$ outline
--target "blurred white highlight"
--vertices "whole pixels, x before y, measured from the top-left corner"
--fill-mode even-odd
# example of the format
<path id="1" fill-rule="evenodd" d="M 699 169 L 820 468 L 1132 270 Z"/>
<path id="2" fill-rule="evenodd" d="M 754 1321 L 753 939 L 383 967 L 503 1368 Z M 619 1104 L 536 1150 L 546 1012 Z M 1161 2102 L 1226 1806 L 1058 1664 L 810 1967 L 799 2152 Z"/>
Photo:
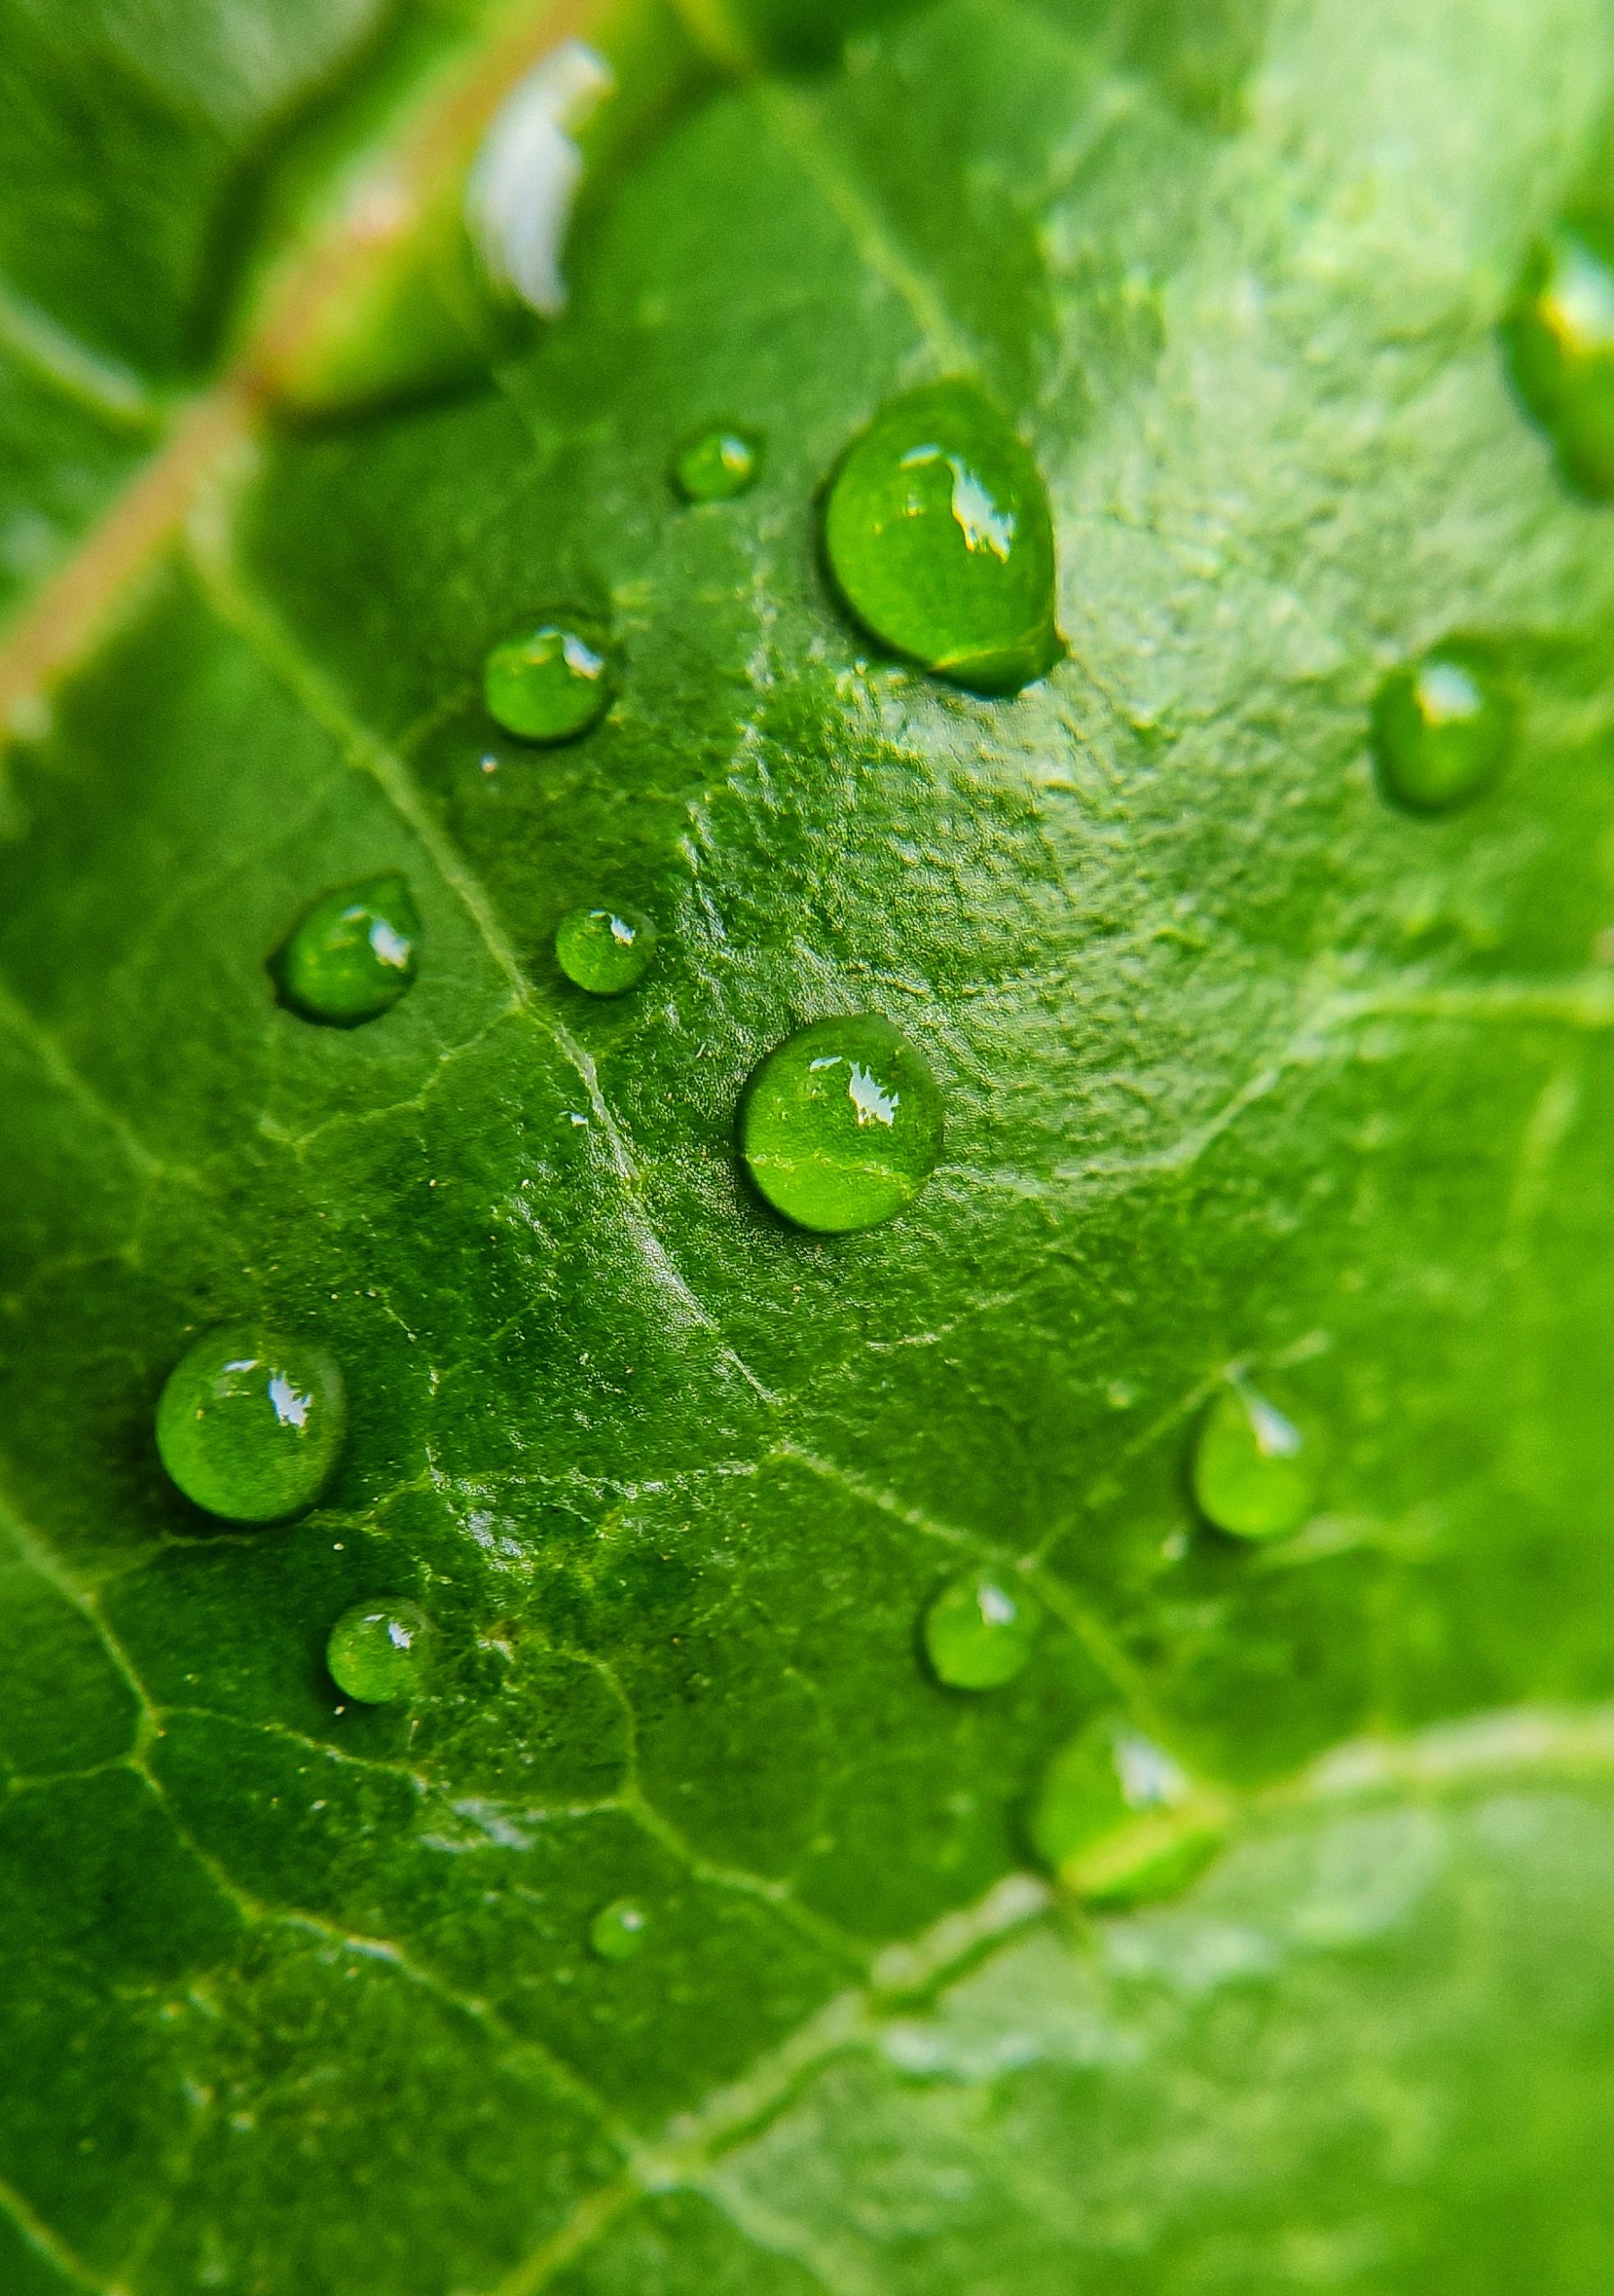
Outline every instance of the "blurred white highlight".
<path id="1" fill-rule="evenodd" d="M 517 83 L 490 122 L 468 178 L 465 196 L 467 225 L 492 281 L 542 316 L 553 317 L 565 308 L 567 290 L 560 262 L 583 168 L 583 155 L 573 135 L 615 85 L 610 68 L 596 52 L 580 41 L 569 39 L 543 58 Z"/>

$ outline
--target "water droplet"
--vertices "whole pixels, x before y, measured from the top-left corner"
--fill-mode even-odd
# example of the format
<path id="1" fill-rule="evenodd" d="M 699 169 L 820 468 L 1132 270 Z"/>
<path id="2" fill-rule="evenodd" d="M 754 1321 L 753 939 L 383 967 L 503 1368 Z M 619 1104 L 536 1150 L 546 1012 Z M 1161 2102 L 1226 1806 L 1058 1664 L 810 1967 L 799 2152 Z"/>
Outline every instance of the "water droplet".
<path id="1" fill-rule="evenodd" d="M 577 738 L 597 722 L 611 700 L 611 682 L 606 657 L 573 628 L 548 622 L 529 632 L 511 638 L 490 650 L 484 668 L 484 698 L 489 713 L 505 731 L 534 744 L 557 744 Z"/>
<path id="2" fill-rule="evenodd" d="M 760 471 L 760 443 L 752 434 L 727 428 L 714 428 L 687 444 L 677 456 L 672 471 L 677 489 L 690 504 L 733 500 L 751 490 Z"/>
<path id="3" fill-rule="evenodd" d="M 638 1952 L 644 1942 L 648 1918 L 641 1908 L 631 1900 L 617 1900 L 604 1907 L 594 1917 L 589 1927 L 589 1942 L 594 1951 L 603 1959 L 616 1962 L 627 1961 Z"/>
<path id="4" fill-rule="evenodd" d="M 1030 453 L 972 383 L 955 380 L 926 387 L 892 401 L 848 448 L 832 479 L 825 512 L 825 545 L 833 577 L 854 615 L 873 636 L 898 652 L 967 688 L 987 694 L 1012 693 L 1046 673 L 1063 651 L 1055 625 L 1055 556 L 1046 489 Z"/>
<path id="5" fill-rule="evenodd" d="M 1304 1437 L 1293 1422 L 1241 1379 L 1224 1387 L 1210 1404 L 1200 1426 L 1193 1461 L 1193 1493 L 1210 1523 L 1230 1535 L 1254 1541 L 1280 1537 L 1297 1528 L 1313 1505 L 1313 1477 Z"/>
<path id="6" fill-rule="evenodd" d="M 774 1207 L 802 1227 L 830 1234 L 868 1229 L 913 1202 L 936 1166 L 944 1131 L 941 1092 L 919 1051 L 880 1015 L 863 1014 L 822 1020 L 803 1028 L 762 1060 L 746 1088 L 741 1113 L 741 1142 L 745 1161 L 759 1189 Z"/>
<path id="7" fill-rule="evenodd" d="M 350 1698 L 367 1704 L 388 1704 L 408 1700 L 419 1684 L 428 1660 L 432 1628 L 424 1612 L 410 1601 L 389 1599 L 352 1605 L 337 1621 L 327 1639 L 326 1662 L 334 1682 Z"/>
<path id="8" fill-rule="evenodd" d="M 1040 1621 L 1039 1610 L 1025 1593 L 1013 1588 L 1002 1570 L 986 1568 L 971 1570 L 950 1584 L 933 1602 L 925 1616 L 924 1632 L 926 1653 L 939 1680 L 950 1687 L 975 1691 L 991 1690 L 1008 1683 L 1022 1671 L 1031 1654 Z"/>
<path id="9" fill-rule="evenodd" d="M 1595 498 L 1614 495 L 1614 212 L 1581 211 L 1568 216 L 1532 248 L 1503 330 L 1515 386 L 1523 401 L 1550 439 L 1562 470 L 1572 484 Z"/>
<path id="10" fill-rule="evenodd" d="M 198 1507 L 228 1521 L 254 1524 L 281 1521 L 310 1507 L 327 1485 L 338 1462 L 345 1431 L 345 1399 L 340 1371 L 317 1344 L 239 1326 L 218 1328 L 199 1338 L 169 1375 L 159 1404 L 155 1431 L 161 1462 L 180 1491 Z"/>
<path id="11" fill-rule="evenodd" d="M 333 1026 L 351 1027 L 381 1015 L 401 998 L 415 979 L 421 927 L 407 883 L 399 874 L 387 874 L 325 893 L 308 908 L 271 964 L 283 1001 L 306 1018 Z"/>
<path id="12" fill-rule="evenodd" d="M 1372 710 L 1375 752 L 1381 790 L 1388 799 L 1415 811 L 1434 813 L 1454 809 L 1480 794 L 1500 771 L 1512 739 L 1514 706 L 1493 655 L 1479 641 L 1453 639 L 1435 648 L 1419 661 L 1393 670 L 1381 685 Z"/>
<path id="13" fill-rule="evenodd" d="M 600 909 L 574 910 L 562 920 L 556 935 L 556 956 L 562 970 L 576 986 L 597 996 L 616 996 L 635 987 L 643 978 L 652 961 L 657 935 L 652 920 L 635 909 Z"/>
<path id="14" fill-rule="evenodd" d="M 1175 1894 L 1203 1870 L 1225 1838 L 1231 1814 L 1223 1797 L 1194 1783 L 1168 1752 L 1134 1730 L 1106 1722 L 1092 1725 L 1055 1756 L 1045 1777 L 1031 1820 L 1034 1846 L 1063 1884 L 1090 1905 L 1116 1908 Z"/>

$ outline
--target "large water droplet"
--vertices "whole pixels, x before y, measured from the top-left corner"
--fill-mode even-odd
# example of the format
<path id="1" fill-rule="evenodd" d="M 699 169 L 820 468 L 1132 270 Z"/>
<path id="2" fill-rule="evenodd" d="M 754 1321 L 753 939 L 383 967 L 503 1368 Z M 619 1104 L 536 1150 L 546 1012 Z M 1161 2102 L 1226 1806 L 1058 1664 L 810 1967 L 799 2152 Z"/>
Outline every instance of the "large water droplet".
<path id="1" fill-rule="evenodd" d="M 738 430 L 716 427 L 687 443 L 675 458 L 672 475 L 679 491 L 690 504 L 729 500 L 747 493 L 755 483 L 760 470 L 760 443 L 753 435 Z"/>
<path id="2" fill-rule="evenodd" d="M 381 1015 L 398 1001 L 415 979 L 421 927 L 406 881 L 396 873 L 377 876 L 325 894 L 307 909 L 271 965 L 283 1000 L 306 1018 L 334 1026 L 351 1027 Z"/>
<path id="3" fill-rule="evenodd" d="M 595 1915 L 589 1927 L 589 1942 L 594 1951 L 603 1959 L 616 1962 L 626 1961 L 638 1953 L 644 1943 L 648 1917 L 638 1905 L 626 1899 L 612 1901 Z"/>
<path id="4" fill-rule="evenodd" d="M 503 729 L 526 741 L 542 744 L 558 744 L 577 738 L 598 721 L 612 697 L 607 657 L 575 629 L 553 621 L 503 642 L 490 650 L 484 667 L 484 698 L 489 713 Z"/>
<path id="5" fill-rule="evenodd" d="M 1375 760 L 1381 790 L 1393 802 L 1417 812 L 1452 811 L 1480 794 L 1499 772 L 1510 745 L 1514 723 L 1513 702 L 1493 655 L 1478 641 L 1453 639 L 1435 648 L 1417 662 L 1394 670 L 1384 681 L 1374 703 L 1373 724 Z"/>
<path id="6" fill-rule="evenodd" d="M 616 996 L 633 987 L 642 979 L 652 960 L 656 939 L 655 926 L 648 918 L 631 909 L 577 909 L 563 919 L 556 934 L 556 956 L 562 970 L 576 986 L 597 996 Z"/>
<path id="7" fill-rule="evenodd" d="M 972 382 L 953 380 L 927 387 L 890 402 L 849 448 L 833 476 L 825 509 L 825 547 L 833 576 L 852 613 L 881 643 L 968 689 L 991 695 L 1016 691 L 1050 669 L 1063 650 L 1055 625 L 1055 547 L 1046 487 L 1029 451 Z"/>
<path id="8" fill-rule="evenodd" d="M 318 1344 L 237 1325 L 208 1332 L 193 1345 L 169 1377 L 158 1406 L 155 1434 L 162 1463 L 179 1490 L 199 1508 L 227 1520 L 255 1525 L 282 1520 L 309 1507 L 327 1485 L 338 1462 L 345 1431 L 345 1400 L 341 1374 Z"/>
<path id="9" fill-rule="evenodd" d="M 822 1020 L 803 1028 L 763 1059 L 746 1088 L 741 1112 L 741 1145 L 759 1189 L 777 1210 L 801 1226 L 828 1234 L 865 1230 L 912 1203 L 935 1168 L 944 1135 L 941 1091 L 918 1050 L 880 1015 L 863 1014 Z"/>
<path id="10" fill-rule="evenodd" d="M 1503 329 L 1514 381 L 1523 400 L 1551 439 L 1561 468 L 1572 483 L 1594 498 L 1614 495 L 1614 213 L 1588 210 L 1571 214 L 1533 248 Z"/>
<path id="11" fill-rule="evenodd" d="M 428 1658 L 432 1629 L 425 1612 L 410 1601 L 389 1599 L 354 1605 L 343 1613 L 330 1632 L 326 1648 L 327 1666 L 334 1683 L 347 1696 L 362 1703 L 386 1704 L 408 1700 L 421 1682 Z"/>
<path id="12" fill-rule="evenodd" d="M 1022 1671 L 1030 1656 L 1041 1619 L 1037 1606 L 999 1570 L 983 1567 L 956 1579 L 934 1599 L 925 1615 L 924 1630 L 925 1650 L 938 1679 L 949 1687 L 974 1691 L 992 1690 L 1009 1682 Z"/>
<path id="13" fill-rule="evenodd" d="M 1188 1884 L 1212 1857 L 1226 1834 L 1230 1816 L 1224 1798 L 1195 1784 L 1167 1752 L 1135 1731 L 1102 1722 L 1083 1732 L 1055 1757 L 1046 1774 L 1031 1820 L 1034 1846 L 1066 1887 L 1093 1906 L 1119 1907 L 1170 1895 Z"/>
<path id="14" fill-rule="evenodd" d="M 1222 1387 L 1206 1412 L 1197 1437 L 1193 1465 L 1193 1492 L 1201 1509 L 1211 1525 L 1233 1536 L 1257 1541 L 1280 1537 L 1297 1528 L 1311 1509 L 1314 1492 L 1312 1467 L 1303 1434 L 1283 1413 L 1241 1379 Z"/>

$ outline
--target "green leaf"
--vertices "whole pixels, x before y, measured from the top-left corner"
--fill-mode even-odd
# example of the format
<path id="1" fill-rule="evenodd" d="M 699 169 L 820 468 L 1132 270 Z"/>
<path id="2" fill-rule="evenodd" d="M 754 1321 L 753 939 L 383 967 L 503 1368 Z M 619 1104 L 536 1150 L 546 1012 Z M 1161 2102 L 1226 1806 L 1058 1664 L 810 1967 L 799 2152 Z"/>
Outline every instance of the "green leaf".
<path id="1" fill-rule="evenodd" d="M 1607 513 L 1569 491 L 1497 343 L 1536 244 L 1607 180 L 1614 34 L 1610 0 L 1285 1 L 943 0 L 910 9 L 637 5 L 590 22 L 622 84 L 565 253 L 565 315 L 478 336 L 492 370 L 447 395 L 429 294 L 470 135 L 578 11 L 0 0 L 8 190 L 0 231 L 6 760 L 0 816 L 0 2285 L 22 2296 L 1018 2295 L 1022 2291 L 1584 2292 L 1614 2275 L 1607 1883 L 1613 1755 L 1607 1262 L 1614 1234 L 1614 570 Z M 982 700 L 881 653 L 839 605 L 820 549 L 823 483 L 892 397 L 967 376 L 1036 457 L 1054 514 L 1065 659 L 1014 699 Z M 905 1210 L 846 1236 L 789 1227 L 743 1176 L 734 1125 L 746 1079 L 800 1026 L 872 1012 L 902 1031 L 945 1094 L 942 1160 Z M 314 1511 L 252 1531 L 195 1512 L 162 1472 L 152 1415 L 174 1365 L 216 1326 L 307 1336 L 342 1368 L 346 1448 Z M 1386 677 L 1460 639 L 1507 692 L 1512 753 L 1460 812 L 1412 813 L 1380 794 L 1372 713 Z M 323 1026 L 281 994 L 278 960 L 317 901 L 402 881 L 414 978 L 373 1018 Z M 488 651 L 555 618 L 610 647 L 611 707 L 574 743 L 533 747 L 486 715 Z M 1194 1444 L 1230 1393 L 1304 1442 L 1304 1519 L 1259 1541 L 1219 1533 L 1193 1502 Z M 941 1682 L 922 1625 L 941 1590 L 989 1567 L 1042 1622 L 1022 1668 L 987 1691 Z M 1127 1747 L 1171 1792 L 1122 1794 L 1048 1879 L 1032 1846 L 1042 1782 L 1068 1746 Z M 431 1622 L 405 1697 L 366 1704 L 327 1672 L 331 1630 L 352 1608 Z M 621 996 L 591 996 L 556 961 L 561 920 L 597 909 L 654 921 L 655 963 Z M 760 446 L 748 492 L 690 503 L 675 474 L 690 442 L 729 429 Z M 371 248 L 349 197 L 395 162 L 395 230 Z"/>

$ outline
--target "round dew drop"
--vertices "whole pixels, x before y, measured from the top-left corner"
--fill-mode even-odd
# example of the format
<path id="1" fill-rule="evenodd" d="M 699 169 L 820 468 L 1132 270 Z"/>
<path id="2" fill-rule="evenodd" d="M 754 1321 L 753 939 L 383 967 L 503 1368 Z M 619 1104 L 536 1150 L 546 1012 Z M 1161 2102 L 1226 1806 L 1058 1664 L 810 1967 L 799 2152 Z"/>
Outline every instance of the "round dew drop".
<path id="1" fill-rule="evenodd" d="M 1195 1501 L 1209 1522 L 1229 1535 L 1256 1542 L 1283 1536 L 1297 1528 L 1312 1509 L 1315 1481 L 1301 1431 L 1266 1400 L 1242 1382 L 1226 1387 L 1209 1406 L 1199 1430 L 1193 1460 L 1193 1486 Z"/>
<path id="2" fill-rule="evenodd" d="M 395 872 L 325 893 L 304 912 L 271 966 L 283 1002 L 307 1019 L 332 1026 L 351 1027 L 378 1017 L 397 1003 L 416 978 L 421 926 L 405 880 Z"/>
<path id="3" fill-rule="evenodd" d="M 761 457 L 760 443 L 753 435 L 736 430 L 716 428 L 702 434 L 681 448 L 673 464 L 674 484 L 685 500 L 694 505 L 733 500 L 751 491 L 759 475 Z"/>
<path id="4" fill-rule="evenodd" d="M 363 1703 L 379 1705 L 405 1701 L 418 1687 L 426 1665 L 432 1630 L 425 1613 L 408 1600 L 357 1603 L 343 1613 L 331 1631 L 326 1646 L 326 1663 L 333 1680 L 347 1697 Z"/>
<path id="5" fill-rule="evenodd" d="M 339 1460 L 345 1432 L 345 1399 L 341 1373 L 322 1347 L 306 1339 L 270 1334 L 239 1325 L 211 1331 L 197 1341 L 169 1375 L 158 1406 L 155 1435 L 163 1465 L 182 1493 L 202 1509 L 228 1521 L 256 1525 L 284 1520 L 309 1508 L 328 1485 Z"/>
<path id="6" fill-rule="evenodd" d="M 1230 1814 L 1223 1798 L 1195 1785 L 1167 1752 L 1134 1730 L 1098 1722 L 1066 1745 L 1049 1765 L 1032 1813 L 1033 1847 L 1065 1886 L 1091 1907 L 1118 1909 L 1174 1895 L 1205 1869 L 1226 1837 Z"/>
<path id="7" fill-rule="evenodd" d="M 646 1914 L 633 1900 L 616 1900 L 601 1909 L 594 1917 L 589 1927 L 589 1944 L 595 1953 L 608 1961 L 623 1962 L 634 1957 L 643 1946 L 647 1923 Z"/>
<path id="8" fill-rule="evenodd" d="M 1055 544 L 1046 487 L 1030 453 L 975 385 L 956 379 L 922 388 L 890 402 L 846 451 L 833 477 L 825 507 L 824 542 L 830 572 L 851 613 L 877 640 L 943 677 L 983 694 L 1013 693 L 1046 673 L 1063 651 L 1055 624 Z"/>
<path id="9" fill-rule="evenodd" d="M 775 1208 L 796 1224 L 819 1233 L 844 1233 L 872 1227 L 908 1205 L 923 1189 L 940 1156 L 944 1130 L 941 1092 L 920 1053 L 902 1033 L 879 1015 L 863 1014 L 822 1020 L 803 1028 L 763 1059 L 749 1082 L 741 1107 L 740 1137 L 743 1158 L 760 1192 Z"/>
<path id="10" fill-rule="evenodd" d="M 555 951 L 561 970 L 575 986 L 593 995 L 606 997 L 616 996 L 637 986 L 650 968 L 657 935 L 652 920 L 635 909 L 601 909 L 574 910 L 562 920 L 556 934 Z"/>
<path id="11" fill-rule="evenodd" d="M 1548 435 L 1564 474 L 1575 487 L 1597 499 L 1614 495 L 1614 210 L 1587 209 L 1570 213 L 1532 249 L 1503 331 L 1514 383 L 1523 402 Z"/>
<path id="12" fill-rule="evenodd" d="M 555 622 L 503 641 L 488 655 L 484 669 L 484 699 L 489 713 L 505 731 L 536 744 L 557 744 L 574 740 L 590 729 L 603 715 L 612 696 L 607 658 L 576 631 Z"/>
<path id="13" fill-rule="evenodd" d="M 1419 660 L 1392 672 L 1380 687 L 1373 709 L 1374 748 L 1380 788 L 1389 800 L 1417 813 L 1442 813 L 1458 808 L 1481 794 L 1497 777 L 1506 760 L 1513 735 L 1514 709 L 1496 661 L 1488 649 L 1473 640 L 1451 639 L 1433 648 Z"/>
<path id="14" fill-rule="evenodd" d="M 981 1568 L 959 1578 L 937 1596 L 924 1616 L 924 1633 L 925 1651 L 938 1680 L 950 1688 L 977 1692 L 998 1688 L 1019 1675 L 1029 1659 L 1040 1622 L 1039 1612 L 1023 1593 L 1013 1592 L 1006 1583 L 1007 1573 Z"/>

